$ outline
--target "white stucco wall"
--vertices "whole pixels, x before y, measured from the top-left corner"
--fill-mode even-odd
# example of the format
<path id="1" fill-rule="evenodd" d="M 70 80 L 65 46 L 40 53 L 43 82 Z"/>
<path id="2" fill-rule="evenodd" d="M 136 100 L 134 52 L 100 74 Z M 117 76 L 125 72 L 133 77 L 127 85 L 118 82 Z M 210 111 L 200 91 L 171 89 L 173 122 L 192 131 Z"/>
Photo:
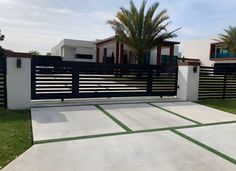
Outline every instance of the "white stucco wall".
<path id="1" fill-rule="evenodd" d="M 200 68 L 201 67 L 197 66 L 197 71 L 195 74 L 193 71 L 193 67 L 195 66 L 179 66 L 178 77 L 178 87 L 179 87 L 177 91 L 177 96 L 180 100 L 191 101 L 197 101 L 198 99 L 198 95 L 199 77 L 199 72 Z"/>
<path id="2" fill-rule="evenodd" d="M 75 58 L 76 48 L 70 47 L 63 47 L 63 55 L 62 53 L 63 60 L 68 61 L 75 61 Z"/>
<path id="3" fill-rule="evenodd" d="M 16 66 L 16 62 L 17 58 L 9 57 L 7 59 L 7 98 L 8 108 L 11 109 L 26 109 L 30 107 L 31 95 L 31 59 L 29 58 L 20 58 L 21 60 L 21 68 L 17 68 Z"/>
<path id="4" fill-rule="evenodd" d="M 196 40 L 183 42 L 183 56 L 186 58 L 200 59 L 201 63 L 201 65 L 207 66 L 211 66 L 215 63 L 212 61 L 210 61 L 210 47 L 211 43 L 217 42 L 214 39 L 216 38 L 206 38 L 208 39 Z"/>

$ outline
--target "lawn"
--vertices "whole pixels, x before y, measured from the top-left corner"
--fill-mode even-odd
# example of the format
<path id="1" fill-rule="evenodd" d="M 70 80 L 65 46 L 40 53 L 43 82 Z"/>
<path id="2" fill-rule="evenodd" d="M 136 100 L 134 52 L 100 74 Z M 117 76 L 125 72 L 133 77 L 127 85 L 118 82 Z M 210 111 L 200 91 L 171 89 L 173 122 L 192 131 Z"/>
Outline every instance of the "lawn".
<path id="1" fill-rule="evenodd" d="M 32 139 L 31 126 L 30 115 L 29 110 L 21 110 L 16 111 L 0 109 L 0 169 L 13 160 L 18 156 L 28 149 L 32 144 Z"/>
<path id="2" fill-rule="evenodd" d="M 232 99 L 234 100 L 206 100 L 198 101 L 197 103 L 208 106 L 214 108 L 228 112 L 235 114 L 236 114 L 236 99 Z"/>

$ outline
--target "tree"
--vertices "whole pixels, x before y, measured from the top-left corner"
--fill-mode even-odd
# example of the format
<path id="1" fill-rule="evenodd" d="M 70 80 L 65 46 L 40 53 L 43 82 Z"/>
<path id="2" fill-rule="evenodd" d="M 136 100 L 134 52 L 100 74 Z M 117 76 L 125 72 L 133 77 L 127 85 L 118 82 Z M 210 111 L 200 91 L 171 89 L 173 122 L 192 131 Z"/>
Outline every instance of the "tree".
<path id="1" fill-rule="evenodd" d="M 0 45 L 0 57 L 3 57 L 4 55 L 4 51 L 2 47 Z M 4 40 L 5 36 L 1 33 L 1 29 L 0 31 L 0 42 Z"/>
<path id="2" fill-rule="evenodd" d="M 36 50 L 28 52 L 33 56 L 39 56 L 40 54 L 40 52 Z"/>
<path id="3" fill-rule="evenodd" d="M 119 41 L 125 44 L 130 48 L 136 59 L 138 64 L 144 64 L 144 56 L 147 50 L 151 49 L 160 43 L 167 39 L 176 37 L 177 35 L 174 33 L 179 29 L 169 32 L 167 30 L 167 26 L 171 23 L 166 21 L 169 20 L 169 16 L 167 14 L 167 10 L 165 9 L 160 12 L 161 13 L 155 14 L 159 6 L 158 2 L 154 3 L 150 8 L 146 10 L 147 1 L 143 0 L 142 4 L 139 10 L 137 9 L 132 0 L 130 2 L 130 10 L 123 7 L 118 12 L 115 20 L 109 20 L 108 22 L 116 33 L 117 37 Z"/>
<path id="4" fill-rule="evenodd" d="M 230 53 L 235 54 L 236 54 L 236 27 L 232 26 L 228 26 L 230 27 L 228 29 L 224 29 L 225 33 L 226 34 L 219 34 L 219 40 L 217 41 L 225 43 L 226 47 L 230 52 Z"/>
<path id="5" fill-rule="evenodd" d="M 0 31 L 0 41 L 3 41 L 5 37 L 1 32 L 1 29 Z"/>

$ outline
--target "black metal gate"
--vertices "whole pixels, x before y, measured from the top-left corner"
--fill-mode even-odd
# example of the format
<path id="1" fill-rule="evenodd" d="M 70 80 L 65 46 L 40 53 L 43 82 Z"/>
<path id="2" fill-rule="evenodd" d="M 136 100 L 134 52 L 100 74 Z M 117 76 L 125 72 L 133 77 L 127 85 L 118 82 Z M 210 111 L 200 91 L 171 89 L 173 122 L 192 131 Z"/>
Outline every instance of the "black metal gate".
<path id="1" fill-rule="evenodd" d="M 32 100 L 41 99 L 58 99 L 81 98 L 104 97 L 117 97 L 140 96 L 175 96 L 177 93 L 177 88 L 178 66 L 156 66 L 144 65 L 122 64 L 107 64 L 87 63 L 63 61 L 42 61 L 32 60 Z"/>
<path id="2" fill-rule="evenodd" d="M 6 82 L 6 59 L 3 54 L 3 53 L 0 52 L 0 107 L 8 108 L 7 107 L 7 97 Z M 1 52 L 1 48 L 0 50 Z"/>

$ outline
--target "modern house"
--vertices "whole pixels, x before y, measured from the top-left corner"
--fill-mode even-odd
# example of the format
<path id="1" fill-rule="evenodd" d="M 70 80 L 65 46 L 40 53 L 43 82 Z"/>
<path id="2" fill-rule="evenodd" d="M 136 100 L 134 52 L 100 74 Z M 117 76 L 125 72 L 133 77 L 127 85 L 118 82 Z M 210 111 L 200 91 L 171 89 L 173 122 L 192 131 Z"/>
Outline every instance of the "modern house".
<path id="1" fill-rule="evenodd" d="M 54 56 L 59 56 L 63 57 L 63 60 L 70 61 L 90 62 L 96 62 L 96 47 L 95 42 L 91 41 L 78 40 L 66 39 L 61 40 L 56 46 L 51 49 L 51 55 Z"/>
<path id="2" fill-rule="evenodd" d="M 231 54 L 227 48 L 224 44 L 217 41 L 217 37 L 213 38 L 211 38 L 199 40 L 188 41 L 183 43 L 183 56 L 187 58 L 200 59 L 202 65 L 207 66 L 220 66 L 218 65 L 225 66 L 232 66 L 236 65 L 236 54 Z"/>
<path id="3" fill-rule="evenodd" d="M 63 60 L 70 61 L 90 62 L 105 63 L 128 64 L 135 64 L 136 61 L 129 47 L 124 44 L 119 42 L 115 36 L 102 40 L 98 40 L 93 42 L 91 41 L 86 41 L 66 39 L 63 40 L 52 49 L 52 55 L 61 56 L 63 57 Z M 156 65 L 175 64 L 180 56 L 178 44 L 180 44 L 179 42 L 169 41 L 165 41 L 160 44 L 157 44 L 156 48 L 151 49 L 146 53 L 145 58 L 145 63 L 148 64 Z"/>

